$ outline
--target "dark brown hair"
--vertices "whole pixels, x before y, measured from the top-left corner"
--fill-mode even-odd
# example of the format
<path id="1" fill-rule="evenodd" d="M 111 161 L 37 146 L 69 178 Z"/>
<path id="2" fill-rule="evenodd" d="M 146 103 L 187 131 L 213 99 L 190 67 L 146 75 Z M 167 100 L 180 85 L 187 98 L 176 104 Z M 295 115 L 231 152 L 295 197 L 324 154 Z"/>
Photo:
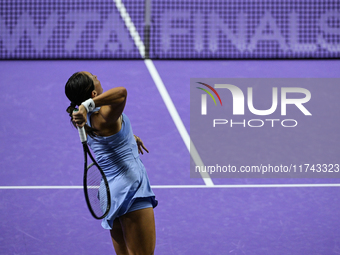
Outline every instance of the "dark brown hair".
<path id="1" fill-rule="evenodd" d="M 70 105 L 66 110 L 71 118 L 71 121 L 76 128 L 76 124 L 72 122 L 72 114 L 75 109 L 77 109 L 77 106 L 80 106 L 82 102 L 86 101 L 87 99 L 91 98 L 92 92 L 95 89 L 93 81 L 89 76 L 84 73 L 80 72 L 76 72 L 69 78 L 65 86 L 65 93 L 67 97 L 70 101 Z M 88 134 L 93 137 L 96 134 L 94 133 L 98 130 L 92 128 L 87 125 L 85 125 L 85 129 L 87 133 Z"/>

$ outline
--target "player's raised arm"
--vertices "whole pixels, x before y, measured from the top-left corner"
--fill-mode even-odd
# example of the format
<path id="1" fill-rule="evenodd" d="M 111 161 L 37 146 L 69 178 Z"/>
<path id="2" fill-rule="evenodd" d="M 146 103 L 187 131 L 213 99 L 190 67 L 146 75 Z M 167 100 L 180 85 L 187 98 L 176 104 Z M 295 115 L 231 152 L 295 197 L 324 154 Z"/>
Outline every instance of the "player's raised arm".
<path id="1" fill-rule="evenodd" d="M 99 114 L 108 122 L 116 122 L 117 120 L 121 115 L 124 109 L 126 103 L 127 93 L 126 89 L 123 87 L 117 87 L 109 90 L 93 98 L 96 107 L 101 107 Z"/>

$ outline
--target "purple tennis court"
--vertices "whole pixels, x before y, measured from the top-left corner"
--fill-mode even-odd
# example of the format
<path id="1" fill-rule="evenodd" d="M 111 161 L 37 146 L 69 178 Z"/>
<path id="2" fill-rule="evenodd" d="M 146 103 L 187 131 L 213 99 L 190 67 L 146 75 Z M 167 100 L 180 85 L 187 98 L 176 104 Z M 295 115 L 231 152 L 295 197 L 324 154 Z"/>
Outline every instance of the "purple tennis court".
<path id="1" fill-rule="evenodd" d="M 115 51 L 103 50 L 98 56 L 93 50 L 93 40 L 85 43 L 81 40 L 72 45 L 57 38 L 58 32 L 72 15 L 67 16 L 68 2 L 50 4 L 49 8 L 57 8 L 56 16 L 62 16 L 44 49 L 25 52 L 21 49 L 33 47 L 27 27 L 16 48 L 6 48 L 5 31 L 1 32 L 2 44 L 0 73 L 2 78 L 0 98 L 2 111 L 0 139 L 1 164 L 0 179 L 0 213 L 1 217 L 0 254 L 115 254 L 109 233 L 100 226 L 100 222 L 93 219 L 87 209 L 82 188 L 83 170 L 83 154 L 77 131 L 71 124 L 66 109 L 69 103 L 64 93 L 64 87 L 67 80 L 74 72 L 85 70 L 97 75 L 105 91 L 116 86 L 125 86 L 128 92 L 127 104 L 124 111 L 130 118 L 134 133 L 141 137 L 150 153 L 141 156 L 149 177 L 151 185 L 159 203 L 155 210 L 156 232 L 157 237 L 155 254 L 256 254 L 324 254 L 340 254 L 339 188 L 340 180 L 336 178 L 210 178 L 190 177 L 190 166 L 192 159 L 188 145 L 190 130 L 190 78 L 339 78 L 338 72 L 340 68 L 339 53 L 335 48 L 340 43 L 338 27 L 328 28 L 329 33 L 333 31 L 338 41 L 328 43 L 327 47 L 314 52 L 319 59 L 304 59 L 314 54 L 302 51 L 294 57 L 291 51 L 279 51 L 280 42 L 275 44 L 275 55 L 265 56 L 262 44 L 252 57 L 238 48 L 222 47 L 213 54 L 208 49 L 198 56 L 194 46 L 186 51 L 178 50 L 179 58 L 173 47 L 176 43 L 168 45 L 162 40 L 186 40 L 183 30 L 188 25 L 197 25 L 200 15 L 188 23 L 173 22 L 174 26 L 167 28 L 161 21 L 163 15 L 170 22 L 172 17 L 183 20 L 188 18 L 188 6 L 177 2 L 173 6 L 163 1 L 151 1 L 155 26 L 151 26 L 150 49 L 150 59 L 142 56 L 143 48 L 135 47 L 136 40 L 127 37 L 125 46 L 116 43 L 118 39 L 111 33 L 111 46 L 119 47 Z M 124 10 L 129 13 L 140 35 L 145 39 L 143 5 L 132 1 L 115 1 L 116 5 L 107 1 L 97 1 L 101 7 L 99 27 L 105 31 L 107 18 L 116 24 L 114 31 L 124 30 L 123 34 L 129 34 L 129 27 L 120 16 Z M 325 124 L 329 128 L 315 141 L 326 141 L 329 147 L 308 147 L 297 156 L 306 156 L 310 151 L 335 158 L 339 151 L 339 111 L 337 99 L 340 95 L 340 87 L 333 87 L 327 106 L 334 119 Z M 2 25 L 13 30 L 15 23 L 7 23 L 11 18 L 19 20 L 28 6 L 18 4 L 19 13 L 14 17 L 5 14 L 14 12 L 10 1 L 1 4 Z M 320 3 L 310 9 L 315 17 L 327 18 L 325 13 L 318 13 Z M 88 22 L 80 38 L 88 36 L 95 23 Z M 178 33 L 180 37 L 162 36 L 162 29 L 169 29 L 169 34 Z M 181 10 L 177 14 L 160 12 L 162 5 L 169 10 Z M 207 4 L 216 12 L 221 14 L 219 19 L 228 19 L 218 11 L 218 5 Z M 26 12 L 37 22 L 40 11 Z M 85 14 L 97 4 L 88 3 L 82 10 Z M 60 51 L 52 49 L 53 43 L 65 43 Z M 315 121 L 324 114 L 314 110 Z M 87 47 L 91 49 L 81 59 L 82 50 Z M 204 36 L 203 47 L 212 47 Z M 252 7 L 251 1 L 244 9 L 246 14 Z M 338 3 L 332 3 L 328 8 L 338 8 Z M 53 26 L 46 22 L 35 27 Z M 71 56 L 67 48 L 76 47 Z M 203 13 L 204 7 L 198 6 L 198 13 Z M 265 8 L 279 8 L 272 3 Z M 209 21 L 204 27 L 211 30 Z M 76 36 L 66 33 L 66 38 Z M 121 48 L 131 47 L 130 52 Z M 127 7 L 122 11 L 121 3 Z M 232 11 L 228 15 L 236 17 Z M 77 17 L 85 17 L 79 12 Z M 290 61 L 289 57 L 299 58 Z M 219 53 L 222 59 L 216 59 Z M 92 19 L 99 18 L 93 14 Z"/>

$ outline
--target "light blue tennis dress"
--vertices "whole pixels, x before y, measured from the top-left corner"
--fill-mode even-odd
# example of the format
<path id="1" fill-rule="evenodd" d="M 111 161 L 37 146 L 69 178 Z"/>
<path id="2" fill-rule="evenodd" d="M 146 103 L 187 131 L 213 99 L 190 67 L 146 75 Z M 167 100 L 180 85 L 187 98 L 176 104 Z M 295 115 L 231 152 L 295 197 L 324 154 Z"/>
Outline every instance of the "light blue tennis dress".
<path id="1" fill-rule="evenodd" d="M 148 177 L 144 166 L 139 156 L 136 142 L 133 133 L 129 118 L 123 112 L 122 117 L 122 126 L 120 131 L 113 135 L 106 137 L 97 136 L 93 137 L 87 136 L 88 144 L 94 153 L 97 163 L 100 165 L 106 176 L 109 184 L 111 196 L 111 207 L 107 216 L 103 219 L 101 224 L 104 229 L 112 229 L 112 225 L 115 218 L 134 210 L 152 207 L 156 207 L 158 203 L 150 186 Z M 101 109 L 97 108 L 87 114 L 87 124 L 91 127 L 90 118 L 92 113 Z"/>

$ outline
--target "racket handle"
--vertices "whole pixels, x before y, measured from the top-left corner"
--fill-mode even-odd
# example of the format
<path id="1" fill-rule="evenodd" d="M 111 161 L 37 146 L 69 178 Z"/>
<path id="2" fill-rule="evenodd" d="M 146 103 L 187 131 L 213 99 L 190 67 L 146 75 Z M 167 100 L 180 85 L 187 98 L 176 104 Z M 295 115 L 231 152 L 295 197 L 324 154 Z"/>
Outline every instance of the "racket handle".
<path id="1" fill-rule="evenodd" d="M 77 127 L 79 134 L 80 139 L 82 143 L 86 143 L 87 142 L 87 138 L 86 134 L 85 129 L 84 127 L 78 128 L 80 127 Z"/>
<path id="2" fill-rule="evenodd" d="M 79 134 L 80 139 L 82 143 L 86 143 L 87 142 L 87 138 L 86 134 L 85 129 L 84 127 L 81 128 L 77 127 Z M 78 109 L 73 110 L 76 111 L 78 111 Z"/>

